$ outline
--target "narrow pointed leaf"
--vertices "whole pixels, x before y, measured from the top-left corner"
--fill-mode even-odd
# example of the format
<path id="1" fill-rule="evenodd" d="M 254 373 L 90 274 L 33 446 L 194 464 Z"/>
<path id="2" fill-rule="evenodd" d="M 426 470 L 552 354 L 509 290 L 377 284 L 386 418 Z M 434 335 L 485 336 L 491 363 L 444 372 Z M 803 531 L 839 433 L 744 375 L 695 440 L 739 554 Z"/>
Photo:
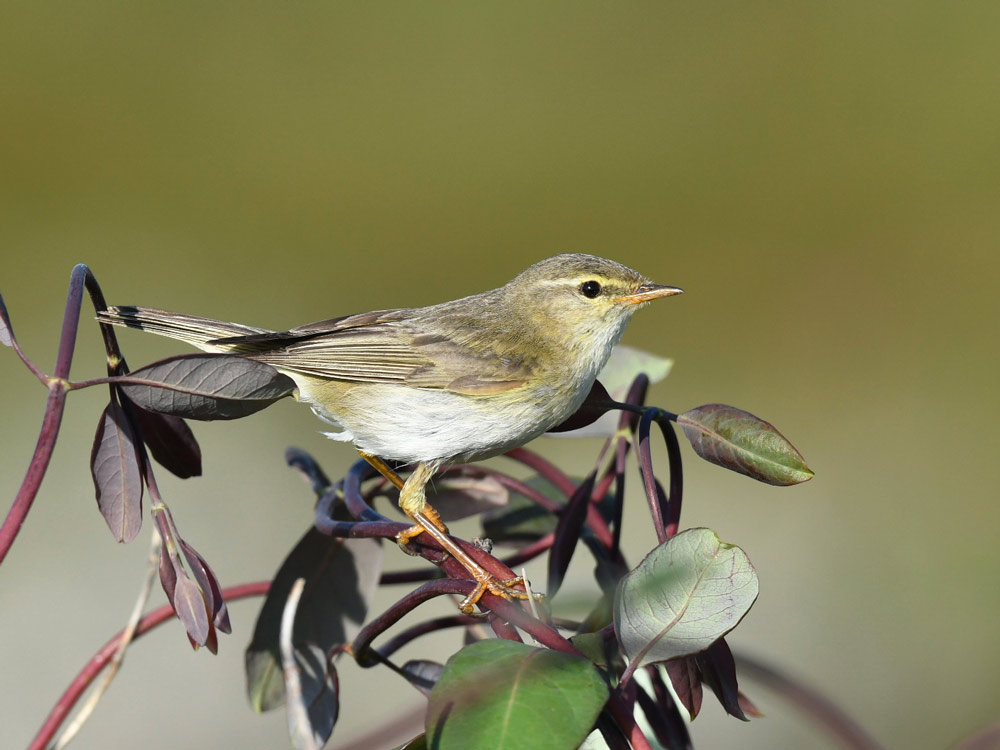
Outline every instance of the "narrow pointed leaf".
<path id="1" fill-rule="evenodd" d="M 696 718 L 700 711 L 703 695 L 701 680 L 696 661 L 694 656 L 688 656 L 670 661 L 663 665 L 679 700 L 688 712 L 692 721 Z"/>
<path id="2" fill-rule="evenodd" d="M 295 391 L 295 383 L 269 365 L 241 357 L 216 354 L 194 354 L 168 358 L 122 376 L 134 382 L 121 382 L 121 389 L 141 408 L 178 417 L 202 420 L 224 420 L 240 418 L 256 412 Z"/>
<path id="3" fill-rule="evenodd" d="M 190 428 L 183 419 L 174 416 L 152 412 L 135 405 L 133 410 L 144 442 L 155 460 L 176 476 L 183 479 L 202 475 L 202 460 L 200 448 Z"/>
<path id="4" fill-rule="evenodd" d="M 10 347 L 13 346 L 13 333 L 7 310 L 4 302 L 2 296 L 0 296 L 0 344 Z"/>
<path id="5" fill-rule="evenodd" d="M 102 415 L 95 437 L 91 457 L 91 469 L 99 509 L 115 539 L 120 542 L 129 542 L 137 535 L 142 523 L 142 507 L 143 485 L 133 431 L 125 413 L 116 399 L 112 398 Z"/>
<path id="6" fill-rule="evenodd" d="M 181 540 L 180 544 L 197 583 L 202 590 L 212 616 L 212 620 L 217 629 L 227 634 L 231 632 L 231 627 L 227 607 L 222 594 L 221 588 L 215 575 L 204 559 L 193 547 Z"/>
<path id="7" fill-rule="evenodd" d="M 720 404 L 707 404 L 678 415 L 677 421 L 697 454 L 707 461 L 772 485 L 788 486 L 812 479 L 813 474 L 798 451 L 773 425 L 743 410 Z"/>
<path id="8" fill-rule="evenodd" d="M 284 701 L 284 687 L 281 674 L 279 640 L 281 616 L 288 595 L 296 578 L 306 578 L 306 586 L 297 610 L 292 640 L 296 646 L 307 643 L 316 645 L 328 653 L 336 646 L 351 641 L 360 629 L 377 586 L 382 571 L 382 547 L 376 539 L 333 539 L 310 528 L 286 559 L 275 577 L 258 617 L 253 636 L 245 655 L 248 698 L 254 711 L 262 712 L 281 706 Z"/>
<path id="9" fill-rule="evenodd" d="M 506 640 L 496 639 L 478 642 L 464 648 L 449 659 L 444 672 L 431 693 L 426 723 L 430 746 L 438 750 L 575 750 L 587 737 L 608 697 L 608 687 L 596 668 L 587 660 L 549 649 L 538 649 Z"/>
<path id="10" fill-rule="evenodd" d="M 567 571 L 574 552 L 578 545 L 590 503 L 596 477 L 596 468 L 578 487 L 563 509 L 559 519 L 552 548 L 548 560 L 548 595 L 553 597 L 558 590 Z"/>
<path id="11" fill-rule="evenodd" d="M 199 646 L 204 646 L 209 639 L 210 631 L 214 629 L 209 619 L 205 600 L 199 587 L 189 578 L 183 576 L 177 578 L 172 602 L 176 614 L 183 624 L 191 640 Z"/>
<path id="12" fill-rule="evenodd" d="M 715 533 L 709 529 L 697 528 L 679 533 L 654 549 L 636 568 L 622 579 L 616 592 L 614 625 L 619 642 L 633 669 L 702 651 L 735 627 L 755 601 L 758 591 L 757 576 L 745 553 L 738 547 L 721 542 Z"/>
<path id="13" fill-rule="evenodd" d="M 695 656 L 703 682 L 711 688 L 727 713 L 744 721 L 749 721 L 740 704 L 737 677 L 734 657 L 725 639 L 720 639 L 703 652 Z"/>

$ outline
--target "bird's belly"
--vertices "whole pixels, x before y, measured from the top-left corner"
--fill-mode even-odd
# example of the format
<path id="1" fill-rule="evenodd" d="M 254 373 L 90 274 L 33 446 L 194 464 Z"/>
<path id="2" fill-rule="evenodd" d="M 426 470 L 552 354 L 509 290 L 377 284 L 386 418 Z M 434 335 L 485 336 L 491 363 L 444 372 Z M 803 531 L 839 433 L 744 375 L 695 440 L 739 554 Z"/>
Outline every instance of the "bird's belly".
<path id="1" fill-rule="evenodd" d="M 328 381 L 324 383 L 299 382 L 299 400 L 310 404 L 319 416 L 342 427 L 342 432 L 327 434 L 333 439 L 352 442 L 357 448 L 384 458 L 409 462 L 443 460 L 476 460 L 500 454 L 528 442 L 562 421 L 578 407 L 582 398 L 575 392 L 549 388 L 524 388 L 511 392 L 481 396 L 471 396 L 438 389 L 420 389 L 401 385 Z"/>

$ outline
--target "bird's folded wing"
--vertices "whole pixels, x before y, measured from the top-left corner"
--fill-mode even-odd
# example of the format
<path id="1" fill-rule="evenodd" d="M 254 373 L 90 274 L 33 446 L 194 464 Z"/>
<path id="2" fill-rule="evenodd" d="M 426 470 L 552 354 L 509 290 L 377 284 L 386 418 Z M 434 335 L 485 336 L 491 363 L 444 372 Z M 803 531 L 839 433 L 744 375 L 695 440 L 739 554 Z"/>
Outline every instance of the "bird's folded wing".
<path id="1" fill-rule="evenodd" d="M 525 384 L 532 373 L 530 363 L 487 349 L 476 350 L 443 336 L 423 334 L 410 324 L 408 309 L 368 313 L 311 324 L 287 332 L 221 339 L 215 343 L 231 346 L 233 351 L 286 370 L 344 381 L 398 384 L 421 388 L 443 389 L 470 395 L 485 395 L 513 390 Z"/>

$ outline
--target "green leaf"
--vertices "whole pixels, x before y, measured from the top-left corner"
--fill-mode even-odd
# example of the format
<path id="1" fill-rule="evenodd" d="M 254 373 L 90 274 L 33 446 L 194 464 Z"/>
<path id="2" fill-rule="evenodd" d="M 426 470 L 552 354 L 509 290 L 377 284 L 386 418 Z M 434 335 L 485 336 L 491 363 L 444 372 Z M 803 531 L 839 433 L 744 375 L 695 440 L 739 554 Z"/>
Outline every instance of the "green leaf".
<path id="1" fill-rule="evenodd" d="M 584 659 L 548 649 L 538 649 L 507 640 L 490 640 L 473 643 L 450 658 L 444 672 L 431 693 L 426 724 L 428 743 L 435 750 L 558 750 L 575 750 L 586 738 L 608 697 L 608 686 L 592 663 Z"/>
<path id="2" fill-rule="evenodd" d="M 721 542 L 711 529 L 697 528 L 681 532 L 657 547 L 631 572 L 622 579 L 616 592 L 614 625 L 617 637 L 632 669 L 702 651 L 736 626 L 752 605 L 758 595 L 758 579 L 749 559 L 739 547 Z"/>
<path id="3" fill-rule="evenodd" d="M 769 484 L 783 486 L 793 485 L 811 479 L 814 475 L 799 452 L 773 425 L 743 410 L 720 404 L 708 404 L 680 414 L 677 420 L 696 453 L 705 460 Z"/>

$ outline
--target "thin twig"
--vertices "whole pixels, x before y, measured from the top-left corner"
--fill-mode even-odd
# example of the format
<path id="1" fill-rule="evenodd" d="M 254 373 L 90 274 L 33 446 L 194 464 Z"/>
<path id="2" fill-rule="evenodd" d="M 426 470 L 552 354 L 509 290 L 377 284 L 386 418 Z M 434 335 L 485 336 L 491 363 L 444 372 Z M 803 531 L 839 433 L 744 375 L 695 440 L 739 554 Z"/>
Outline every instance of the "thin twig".
<path id="1" fill-rule="evenodd" d="M 101 680 L 73 718 L 52 745 L 52 750 L 61 750 L 69 744 L 90 717 L 118 673 L 123 663 L 126 650 L 133 640 L 151 591 L 157 573 L 162 540 L 159 533 L 154 529 L 151 540 L 147 570 L 137 598 L 113 656 Z"/>

